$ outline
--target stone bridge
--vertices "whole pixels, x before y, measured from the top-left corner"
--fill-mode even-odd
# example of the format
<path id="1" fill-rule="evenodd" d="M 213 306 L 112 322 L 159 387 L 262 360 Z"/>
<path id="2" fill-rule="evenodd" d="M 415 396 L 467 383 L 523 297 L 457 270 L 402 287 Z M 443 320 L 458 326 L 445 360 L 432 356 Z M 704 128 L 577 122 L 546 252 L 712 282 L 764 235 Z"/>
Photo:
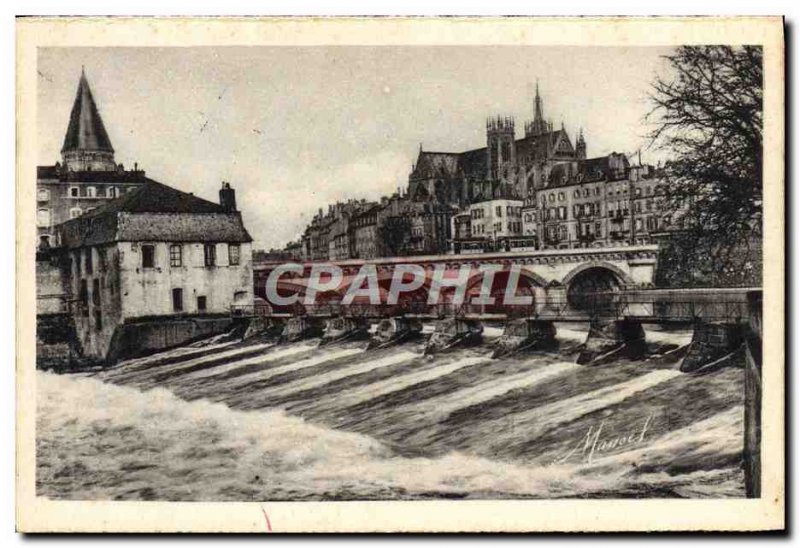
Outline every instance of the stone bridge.
<path id="1" fill-rule="evenodd" d="M 612 248 L 596 248 L 536 251 L 382 258 L 371 260 L 357 260 L 333 261 L 329 263 L 341 268 L 346 280 L 353 278 L 364 265 L 375 265 L 379 278 L 384 282 L 390 280 L 396 265 L 413 263 L 422 267 L 429 274 L 442 265 L 449 271 L 456 271 L 466 265 L 471 266 L 475 271 L 467 285 L 472 288 L 481 281 L 483 275 L 478 272 L 481 265 L 493 264 L 506 266 L 519 265 L 521 277 L 520 285 L 527 286 L 537 302 L 565 300 L 568 294 L 591 293 L 620 289 L 648 287 L 653 284 L 656 270 L 658 247 L 653 245 Z M 280 263 L 254 264 L 254 294 L 266 300 L 266 282 L 269 275 Z M 314 263 L 306 263 L 303 277 L 307 277 Z M 301 293 L 304 289 L 299 286 L 293 289 Z M 292 284 L 288 281 L 284 286 L 289 290 Z"/>

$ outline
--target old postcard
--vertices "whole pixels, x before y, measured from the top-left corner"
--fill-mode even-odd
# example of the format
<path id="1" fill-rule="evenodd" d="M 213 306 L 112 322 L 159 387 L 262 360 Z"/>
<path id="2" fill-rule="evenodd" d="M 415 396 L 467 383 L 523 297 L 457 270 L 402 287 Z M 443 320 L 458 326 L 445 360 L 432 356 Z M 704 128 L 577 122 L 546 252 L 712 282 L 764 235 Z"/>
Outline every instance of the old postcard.
<path id="1" fill-rule="evenodd" d="M 273 18 L 206 19 L 20 18 L 18 22 L 17 164 L 17 528 L 29 532 L 356 532 L 774 530 L 784 528 L 784 50 L 781 18 Z"/>

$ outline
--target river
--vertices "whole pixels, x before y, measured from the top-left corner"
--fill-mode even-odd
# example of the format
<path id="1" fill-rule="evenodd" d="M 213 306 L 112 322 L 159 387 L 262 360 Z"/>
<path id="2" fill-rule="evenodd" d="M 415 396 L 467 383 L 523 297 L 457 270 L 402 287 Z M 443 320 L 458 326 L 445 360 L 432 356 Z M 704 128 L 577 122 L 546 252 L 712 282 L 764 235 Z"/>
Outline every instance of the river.
<path id="1" fill-rule="evenodd" d="M 37 494 L 55 499 L 212 501 L 421 499 L 428 498 L 577 498 L 675 497 L 698 498 L 743 497 L 743 370 L 731 367 L 701 376 L 683 374 L 663 359 L 626 360 L 595 367 L 574 364 L 574 347 L 586 333 L 559 325 L 560 349 L 491 360 L 489 343 L 500 331 L 487 329 L 487 344 L 431 357 L 423 356 L 420 342 L 367 352 L 363 341 L 318 347 L 315 340 L 277 346 L 267 342 L 217 343 L 182 348 L 122 363 L 107 370 L 68 374 L 37 372 Z M 689 340 L 690 332 L 648 331 L 651 351 L 657 354 Z"/>

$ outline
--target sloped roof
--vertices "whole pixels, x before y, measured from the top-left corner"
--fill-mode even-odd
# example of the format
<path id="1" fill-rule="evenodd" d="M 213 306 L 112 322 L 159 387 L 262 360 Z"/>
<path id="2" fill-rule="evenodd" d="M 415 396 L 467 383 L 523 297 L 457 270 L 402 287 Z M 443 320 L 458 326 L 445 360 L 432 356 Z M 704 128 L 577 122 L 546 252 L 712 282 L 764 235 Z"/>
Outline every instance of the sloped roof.
<path id="1" fill-rule="evenodd" d="M 114 152 L 114 151 L 98 110 L 88 83 L 85 74 L 82 72 L 63 145 L 62 152 L 74 150 L 84 150 Z"/>
<path id="2" fill-rule="evenodd" d="M 128 192 L 119 198 L 109 201 L 86 215 L 102 215 L 108 212 L 149 213 L 227 213 L 227 210 L 220 205 L 179 190 L 151 179 L 145 179 L 144 184 Z"/>
<path id="3" fill-rule="evenodd" d="M 152 180 L 147 179 L 145 183 L 119 198 L 107 202 L 96 209 L 60 225 L 62 244 L 68 247 L 78 247 L 116 241 L 234 242 L 249 242 L 253 240 L 245 228 L 239 211 L 228 211 L 219 205 Z"/>
<path id="4" fill-rule="evenodd" d="M 420 151 L 412 178 L 426 178 L 442 176 L 449 177 L 455 177 L 458 173 L 458 167 L 459 153 Z"/>
<path id="5" fill-rule="evenodd" d="M 481 148 L 463 152 L 460 156 L 459 161 L 462 172 L 469 178 L 484 178 L 486 174 L 487 150 L 485 146 Z"/>

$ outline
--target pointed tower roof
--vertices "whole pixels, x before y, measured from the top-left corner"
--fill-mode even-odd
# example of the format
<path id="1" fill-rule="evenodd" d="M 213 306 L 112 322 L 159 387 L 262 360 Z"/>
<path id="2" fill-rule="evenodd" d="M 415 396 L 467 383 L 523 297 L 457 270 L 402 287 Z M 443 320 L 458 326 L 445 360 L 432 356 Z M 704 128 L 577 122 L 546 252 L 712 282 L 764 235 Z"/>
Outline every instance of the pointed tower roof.
<path id="1" fill-rule="evenodd" d="M 101 118 L 95 102 L 83 68 L 81 75 L 74 103 L 71 112 L 69 125 L 65 137 L 62 152 L 73 150 L 84 150 L 114 152 L 113 148 Z"/>

